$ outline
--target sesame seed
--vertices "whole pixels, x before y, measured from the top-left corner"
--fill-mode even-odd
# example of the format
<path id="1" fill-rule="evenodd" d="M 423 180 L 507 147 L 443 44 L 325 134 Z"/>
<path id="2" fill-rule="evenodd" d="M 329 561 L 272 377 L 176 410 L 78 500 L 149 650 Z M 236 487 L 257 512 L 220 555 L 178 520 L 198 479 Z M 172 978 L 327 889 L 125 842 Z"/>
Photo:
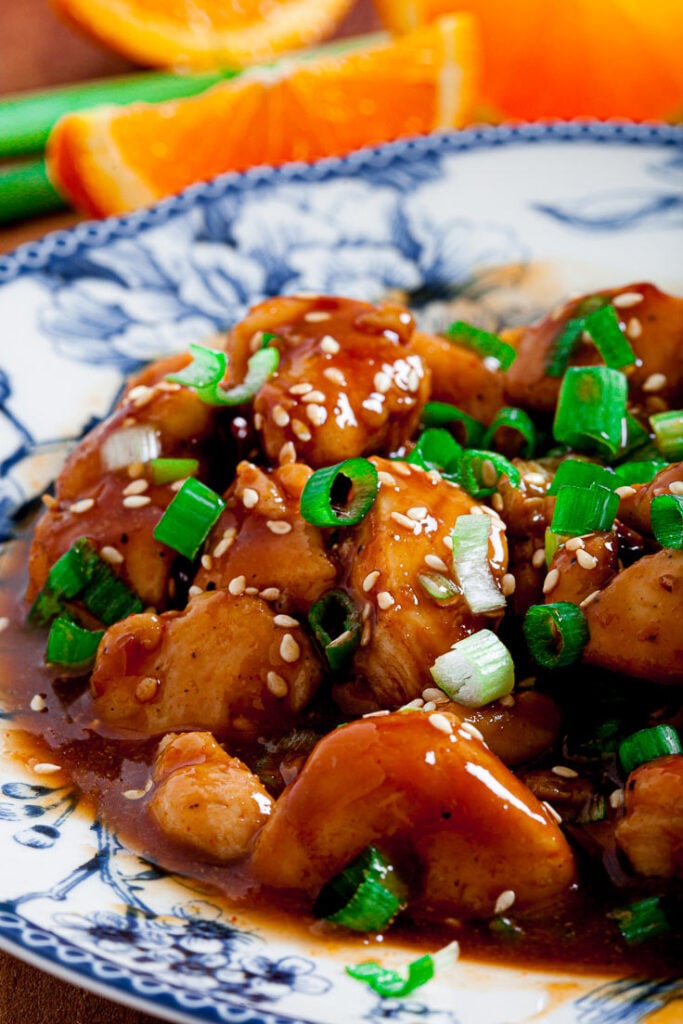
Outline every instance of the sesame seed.
<path id="1" fill-rule="evenodd" d="M 293 385 L 288 388 L 288 392 L 293 395 L 297 395 L 299 396 L 307 394 L 313 390 L 313 385 L 307 382 L 300 382 Z"/>
<path id="2" fill-rule="evenodd" d="M 627 498 L 632 496 L 636 494 L 637 492 L 636 488 L 628 485 L 624 485 L 615 489 L 615 493 L 621 498 Z"/>
<path id="3" fill-rule="evenodd" d="M 302 397 L 302 402 L 306 404 L 311 403 L 318 404 L 326 402 L 326 396 L 321 390 L 311 390 Z"/>
<path id="4" fill-rule="evenodd" d="M 403 711 L 408 710 L 423 710 L 424 702 L 422 698 L 416 698 L 401 706 L 399 710 Z"/>
<path id="5" fill-rule="evenodd" d="M 598 558 L 584 549 L 581 548 L 576 551 L 576 559 L 578 564 L 585 570 L 592 570 L 598 565 Z"/>
<path id="6" fill-rule="evenodd" d="M 259 412 L 255 412 L 253 417 L 254 427 L 257 430 L 261 430 L 263 426 L 264 420 L 263 415 Z"/>
<path id="7" fill-rule="evenodd" d="M 279 599 L 281 592 L 279 588 L 275 587 L 269 587 L 265 588 L 259 592 L 259 596 L 264 600 L 269 601 L 275 601 Z"/>
<path id="8" fill-rule="evenodd" d="M 645 392 L 651 393 L 659 391 L 666 387 L 668 380 L 665 374 L 660 372 L 656 372 L 649 375 L 644 382 L 641 389 Z"/>
<path id="9" fill-rule="evenodd" d="M 631 317 L 627 324 L 625 334 L 631 339 L 635 339 L 641 336 L 642 332 L 642 325 L 640 320 L 636 317 Z"/>
<path id="10" fill-rule="evenodd" d="M 396 461 L 392 466 L 392 471 L 398 475 L 406 478 L 412 476 L 412 471 L 411 466 L 404 463 Z"/>
<path id="11" fill-rule="evenodd" d="M 93 508 L 95 501 L 91 498 L 85 498 L 70 504 L 69 511 L 76 514 L 81 514 L 86 512 Z"/>
<path id="12" fill-rule="evenodd" d="M 382 709 L 363 714 L 362 719 L 378 717 L 383 717 L 389 715 L 390 711 L 387 709 Z"/>
<path id="13" fill-rule="evenodd" d="M 144 478 L 135 478 L 123 490 L 123 495 L 125 496 L 139 494 L 143 493 L 149 489 L 149 482 Z"/>
<path id="14" fill-rule="evenodd" d="M 447 572 L 448 568 L 445 562 L 438 556 L 434 554 L 427 554 L 424 559 L 426 565 L 435 570 L 441 572 Z"/>
<path id="15" fill-rule="evenodd" d="M 541 568 L 545 563 L 545 552 L 544 548 L 538 548 L 533 554 L 531 559 L 531 563 L 534 568 Z"/>
<path id="16" fill-rule="evenodd" d="M 299 659 L 301 652 L 300 646 L 290 633 L 285 633 L 281 640 L 279 652 L 282 660 L 288 663 L 294 663 Z"/>
<path id="17" fill-rule="evenodd" d="M 128 477 L 132 480 L 137 479 L 144 475 L 145 469 L 145 464 L 139 461 L 129 463 L 126 470 Z"/>
<path id="18" fill-rule="evenodd" d="M 448 703 L 448 697 L 443 691 L 435 687 L 426 687 L 422 692 L 422 699 L 427 702 L 444 703 Z"/>
<path id="19" fill-rule="evenodd" d="M 453 543 L 452 534 L 448 534 L 443 537 L 443 542 L 446 547 L 452 551 Z"/>
<path id="20" fill-rule="evenodd" d="M 277 404 L 272 411 L 272 419 L 276 426 L 282 428 L 288 425 L 290 421 L 290 417 L 284 406 Z"/>
<path id="21" fill-rule="evenodd" d="M 58 507 L 59 503 L 55 497 L 49 494 L 43 494 L 41 499 L 46 508 L 50 510 L 54 509 Z"/>
<path id="22" fill-rule="evenodd" d="M 377 605 L 382 610 L 386 610 L 395 604 L 395 598 L 387 591 L 380 591 L 377 596 Z"/>
<path id="23" fill-rule="evenodd" d="M 174 492 L 179 492 L 188 478 L 182 478 L 172 482 L 168 485 L 170 489 Z"/>
<path id="24" fill-rule="evenodd" d="M 584 608 L 597 598 L 600 592 L 599 590 L 595 590 L 586 597 L 579 603 L 579 607 Z"/>
<path id="25" fill-rule="evenodd" d="M 320 310 L 312 310 L 304 315 L 303 319 L 308 322 L 322 322 L 331 319 L 331 315 L 329 312 Z"/>
<path id="26" fill-rule="evenodd" d="M 371 638 L 372 630 L 372 626 L 370 620 L 367 620 L 365 623 L 363 628 L 359 645 L 361 647 L 365 647 L 369 645 Z"/>
<path id="27" fill-rule="evenodd" d="M 328 367 L 323 370 L 323 376 L 327 379 L 336 384 L 343 387 L 347 384 L 346 378 L 341 370 L 335 367 Z"/>
<path id="28" fill-rule="evenodd" d="M 385 471 L 378 471 L 378 479 L 380 484 L 391 487 L 396 487 L 396 481 L 394 477 L 389 473 Z"/>
<path id="29" fill-rule="evenodd" d="M 397 523 L 412 532 L 414 532 L 416 524 L 415 521 L 402 513 L 395 511 L 391 513 L 391 518 Z"/>
<path id="30" fill-rule="evenodd" d="M 327 411 L 324 406 L 316 403 L 312 403 L 306 406 L 306 415 L 309 421 L 315 426 L 321 426 L 327 421 Z"/>
<path id="31" fill-rule="evenodd" d="M 374 570 L 366 575 L 362 583 L 362 590 L 367 593 L 373 588 L 380 576 L 380 570 Z"/>
<path id="32" fill-rule="evenodd" d="M 61 766 L 50 762 L 42 762 L 34 765 L 33 770 L 35 774 L 44 775 L 53 774 L 62 770 Z"/>
<path id="33" fill-rule="evenodd" d="M 481 468 L 481 473 L 482 481 L 486 487 L 493 487 L 496 485 L 498 478 L 498 472 L 495 466 L 490 460 L 487 459 L 483 461 Z"/>
<path id="34" fill-rule="evenodd" d="M 566 542 L 565 545 L 566 550 L 570 552 L 574 552 L 581 548 L 585 548 L 585 543 L 583 537 L 579 536 L 569 538 Z"/>
<path id="35" fill-rule="evenodd" d="M 493 507 L 497 512 L 501 512 L 504 507 L 504 501 L 502 495 L 497 492 L 492 496 L 491 500 Z"/>
<path id="36" fill-rule="evenodd" d="M 424 702 L 422 709 L 423 711 L 429 713 L 437 710 L 437 705 L 435 701 Z"/>
<path id="37" fill-rule="evenodd" d="M 291 423 L 291 430 L 300 441 L 307 442 L 311 440 L 312 436 L 311 432 L 303 422 L 295 419 Z"/>
<path id="38" fill-rule="evenodd" d="M 181 391 L 181 386 L 179 383 L 166 380 L 163 380 L 155 385 L 156 390 L 169 393 Z"/>
<path id="39" fill-rule="evenodd" d="M 624 791 L 621 789 L 616 789 L 610 794 L 609 798 L 609 802 L 611 807 L 616 810 L 623 806 L 624 802 Z"/>
<path id="40" fill-rule="evenodd" d="M 364 603 L 363 608 L 361 612 L 361 617 L 364 622 L 369 619 L 373 611 L 373 605 L 368 601 Z"/>
<path id="41" fill-rule="evenodd" d="M 242 574 L 231 579 L 228 584 L 228 592 L 236 597 L 244 592 L 246 585 L 246 577 Z"/>
<path id="42" fill-rule="evenodd" d="M 281 465 L 296 463 L 296 450 L 292 441 L 287 441 L 281 447 L 278 454 L 278 460 Z"/>
<path id="43" fill-rule="evenodd" d="M 7 629 L 10 624 L 10 619 L 3 615 L 0 619 L 0 633 Z"/>
<path id="44" fill-rule="evenodd" d="M 485 744 L 484 737 L 480 730 L 472 723 L 467 720 L 463 720 L 460 727 L 469 735 L 469 738 L 474 738 Z"/>
<path id="45" fill-rule="evenodd" d="M 123 554 L 116 548 L 110 545 L 106 545 L 100 549 L 100 557 L 105 561 L 112 565 L 120 565 L 124 560 Z"/>
<path id="46" fill-rule="evenodd" d="M 252 488 L 247 487 L 244 490 L 241 497 L 242 503 L 246 509 L 254 508 L 258 504 L 260 496 L 258 491 Z"/>
<path id="47" fill-rule="evenodd" d="M 136 408 L 140 408 L 149 403 L 154 396 L 155 392 L 154 388 L 143 385 L 138 385 L 130 390 L 125 397 L 134 404 Z"/>
<path id="48" fill-rule="evenodd" d="M 374 376 L 373 381 L 373 386 L 375 390 L 383 394 L 384 394 L 390 390 L 392 383 L 391 377 L 386 373 L 382 371 L 378 371 Z"/>
<path id="49" fill-rule="evenodd" d="M 233 531 L 231 535 L 224 535 L 222 539 L 218 542 L 213 551 L 213 558 L 221 558 L 232 546 L 235 539 L 235 532 Z"/>
<path id="50" fill-rule="evenodd" d="M 441 473 L 437 469 L 433 468 L 428 470 L 426 474 L 429 479 L 431 483 L 435 485 L 439 483 L 442 479 Z"/>
<path id="51" fill-rule="evenodd" d="M 146 703 L 152 701 L 157 694 L 160 687 L 160 681 L 153 676 L 146 676 L 137 685 L 135 691 L 135 697 L 141 703 Z"/>
<path id="52" fill-rule="evenodd" d="M 641 293 L 633 292 L 625 292 L 615 296 L 612 300 L 612 305 L 618 308 L 627 308 L 635 305 L 639 303 L 643 300 L 643 296 Z"/>
<path id="53" fill-rule="evenodd" d="M 423 506 L 415 506 L 408 509 L 406 515 L 412 520 L 419 522 L 423 520 L 427 517 L 429 511 L 427 507 Z"/>
<path id="54" fill-rule="evenodd" d="M 249 586 L 245 588 L 244 593 L 251 596 L 256 596 L 259 592 L 257 587 L 253 586 Z"/>
<path id="55" fill-rule="evenodd" d="M 671 494 L 678 495 L 683 495 L 683 481 L 672 481 L 669 485 L 668 489 Z"/>
<path id="56" fill-rule="evenodd" d="M 524 482 L 536 486 L 545 487 L 546 479 L 543 474 L 535 472 L 529 472 L 524 475 Z"/>
<path id="57" fill-rule="evenodd" d="M 269 692 L 276 697 L 281 698 L 287 695 L 289 688 L 287 681 L 278 673 L 272 670 L 267 673 L 266 681 Z"/>
<path id="58" fill-rule="evenodd" d="M 321 339 L 320 346 L 321 350 L 326 354 L 334 355 L 339 353 L 341 347 L 338 341 L 330 335 L 326 335 Z"/>
<path id="59" fill-rule="evenodd" d="M 133 801 L 141 799 L 146 795 L 146 789 L 130 789 L 122 792 L 122 794 L 125 799 Z"/>
<path id="60" fill-rule="evenodd" d="M 371 412 L 379 415 L 383 413 L 383 407 L 384 397 L 380 394 L 373 392 L 362 403 L 363 408 Z"/>
<path id="61" fill-rule="evenodd" d="M 194 584 L 188 588 L 188 595 L 191 597 L 197 596 L 204 593 L 203 588 L 198 585 Z"/>
<path id="62" fill-rule="evenodd" d="M 559 581 L 560 574 L 558 569 L 552 569 L 547 573 L 542 589 L 544 594 L 550 593 L 556 586 Z"/>
<path id="63" fill-rule="evenodd" d="M 516 589 L 516 577 L 511 573 L 507 573 L 502 577 L 501 584 L 501 588 L 503 595 L 507 597 L 513 595 Z"/>
<path id="64" fill-rule="evenodd" d="M 562 778 L 569 779 L 578 778 L 578 773 L 573 769 L 564 765 L 556 765 L 551 768 L 552 773 Z"/>
<path id="65" fill-rule="evenodd" d="M 516 894 L 513 890 L 509 889 L 501 892 L 496 901 L 494 908 L 494 915 L 502 915 L 513 906 L 516 898 Z"/>
<path id="66" fill-rule="evenodd" d="M 266 523 L 268 530 L 277 535 L 285 535 L 292 531 L 292 524 L 284 520 L 267 520 Z"/>
<path id="67" fill-rule="evenodd" d="M 210 571 L 213 566 L 213 559 L 211 555 L 205 552 L 201 557 L 200 562 L 201 565 L 205 570 Z"/>
<path id="68" fill-rule="evenodd" d="M 558 824 L 562 824 L 562 817 L 554 807 L 547 801 L 541 801 L 542 804 L 546 809 L 550 815 Z"/>
<path id="69" fill-rule="evenodd" d="M 123 498 L 123 506 L 130 509 L 134 509 L 143 507 L 151 503 L 151 497 L 143 494 L 135 494 Z"/>
<path id="70" fill-rule="evenodd" d="M 437 712 L 429 715 L 428 721 L 431 726 L 439 731 L 450 735 L 452 732 L 452 723 L 446 716 Z"/>
<path id="71" fill-rule="evenodd" d="M 298 620 L 286 614 L 279 614 L 274 617 L 273 621 L 276 626 L 284 628 L 297 628 L 300 624 Z"/>
<path id="72" fill-rule="evenodd" d="M 45 698 L 40 694 L 35 694 L 32 698 L 29 705 L 31 710 L 35 712 L 40 712 L 46 709 L 47 705 Z"/>

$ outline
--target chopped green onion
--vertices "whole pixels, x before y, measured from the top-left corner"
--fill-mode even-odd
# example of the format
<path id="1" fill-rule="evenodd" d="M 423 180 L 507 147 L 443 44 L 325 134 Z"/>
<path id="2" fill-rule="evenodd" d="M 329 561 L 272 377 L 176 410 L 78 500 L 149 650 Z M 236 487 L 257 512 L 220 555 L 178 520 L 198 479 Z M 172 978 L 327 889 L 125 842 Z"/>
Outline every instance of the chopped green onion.
<path id="1" fill-rule="evenodd" d="M 54 563 L 47 577 L 47 584 L 52 591 L 67 600 L 72 599 L 80 593 L 90 579 L 99 558 L 90 541 L 86 537 L 81 537 Z"/>
<path id="2" fill-rule="evenodd" d="M 123 580 L 119 578 L 105 562 L 99 561 L 95 568 L 92 576 L 81 595 L 81 599 L 88 611 L 107 626 L 143 610 L 143 604 L 139 597 L 130 590 Z"/>
<path id="3" fill-rule="evenodd" d="M 455 962 L 459 954 L 459 946 L 457 942 L 452 942 L 434 955 L 427 954 L 408 964 L 405 976 L 397 971 L 385 968 L 375 961 L 368 961 L 346 968 L 346 972 L 355 979 L 365 983 L 382 998 L 401 998 L 410 994 L 430 980 L 439 969 Z"/>
<path id="4" fill-rule="evenodd" d="M 386 928 L 406 904 L 406 888 L 385 855 L 374 846 L 369 846 L 338 875 L 323 886 L 315 902 L 313 909 L 314 915 L 357 931 L 368 932 L 379 932 Z"/>
<path id="5" fill-rule="evenodd" d="M 442 573 L 434 572 L 418 574 L 417 578 L 420 584 L 429 596 L 441 603 L 449 601 L 460 595 L 461 591 L 457 584 Z"/>
<path id="6" fill-rule="evenodd" d="M 114 471 L 136 463 L 147 463 L 159 455 L 161 450 L 160 440 L 154 428 L 149 423 L 135 425 L 115 430 L 104 439 L 100 451 L 100 455 L 103 466 L 108 470 Z"/>
<path id="7" fill-rule="evenodd" d="M 578 606 L 569 602 L 556 602 L 542 605 L 532 605 L 527 611 L 523 626 L 524 635 L 531 655 L 541 667 L 552 669 L 562 667 L 573 663 L 579 659 L 589 636 L 588 628 L 584 614 Z"/>
<path id="8" fill-rule="evenodd" d="M 480 708 L 512 692 L 514 685 L 514 664 L 508 649 L 492 631 L 483 629 L 453 644 L 450 651 L 438 657 L 430 668 L 430 672 L 437 686 L 453 700 L 468 707 Z"/>
<path id="9" fill-rule="evenodd" d="M 616 467 L 614 471 L 618 478 L 619 486 L 637 484 L 643 484 L 651 482 L 660 471 L 668 467 L 669 463 L 661 460 L 645 460 L 641 461 L 631 461 L 625 462 Z"/>
<path id="10" fill-rule="evenodd" d="M 593 532 L 611 530 L 619 505 L 619 496 L 612 490 L 599 484 L 593 484 L 589 487 L 581 487 L 570 485 L 560 487 L 557 494 L 551 529 L 555 533 L 569 535 L 583 535 Z"/>
<path id="11" fill-rule="evenodd" d="M 622 423 L 622 439 L 617 458 L 621 459 L 642 450 L 647 446 L 651 446 L 651 437 L 647 430 L 627 411 L 624 420 Z"/>
<path id="12" fill-rule="evenodd" d="M 430 428 L 423 431 L 417 439 L 415 446 L 405 459 L 406 462 L 417 465 L 426 470 L 436 469 L 447 478 L 454 480 L 458 477 L 460 459 L 462 454 L 462 448 L 448 431 L 440 428 Z"/>
<path id="13" fill-rule="evenodd" d="M 593 793 L 587 800 L 577 816 L 576 821 L 579 824 L 591 824 L 600 821 L 604 821 L 607 816 L 607 805 L 604 795 L 597 793 Z"/>
<path id="14" fill-rule="evenodd" d="M 555 533 L 548 526 L 545 531 L 545 564 L 548 569 L 557 550 L 563 546 L 567 538 L 567 535 Z"/>
<path id="15" fill-rule="evenodd" d="M 649 419 L 650 424 L 655 435 L 655 442 L 660 453 L 669 461 L 678 461 L 683 459 L 683 410 L 673 410 L 652 415 Z"/>
<path id="16" fill-rule="evenodd" d="M 152 484 L 161 485 L 174 482 L 197 474 L 199 467 L 198 459 L 188 458 L 157 458 L 151 460 L 146 464 Z"/>
<path id="17" fill-rule="evenodd" d="M 547 492 L 548 495 L 556 495 L 561 487 L 568 485 L 587 488 L 594 484 L 599 484 L 604 487 L 614 489 L 621 484 L 615 476 L 614 472 L 598 464 L 582 460 L 570 458 L 562 461 L 558 466 L 553 480 Z"/>
<path id="18" fill-rule="evenodd" d="M 533 422 L 527 413 L 519 408 L 506 406 L 499 409 L 484 436 L 482 443 L 483 448 L 502 447 L 500 442 L 496 443 L 496 436 L 499 431 L 517 434 L 518 438 L 517 447 L 514 454 L 519 454 L 525 458 L 530 458 L 533 454 L 536 443 L 536 430 Z"/>
<path id="19" fill-rule="evenodd" d="M 325 655 L 331 671 L 337 672 L 347 667 L 360 641 L 362 629 L 359 612 L 349 595 L 343 590 L 336 589 L 326 592 L 311 608 L 309 614 L 309 623 L 316 638 Z"/>
<path id="20" fill-rule="evenodd" d="M 651 522 L 654 535 L 660 546 L 676 549 L 683 549 L 683 495 L 675 494 L 662 494 L 657 496 L 652 500 L 650 508 Z"/>
<path id="21" fill-rule="evenodd" d="M 677 730 L 668 725 L 659 725 L 654 727 L 640 730 L 624 739 L 619 745 L 618 754 L 623 770 L 628 774 L 641 765 L 662 756 L 683 753 Z"/>
<path id="22" fill-rule="evenodd" d="M 490 496 L 495 492 L 502 477 L 507 477 L 514 488 L 520 486 L 521 476 L 517 468 L 507 459 L 498 453 L 487 450 L 468 449 L 463 454 L 460 461 L 460 484 L 472 497 L 479 498 Z"/>
<path id="23" fill-rule="evenodd" d="M 458 516 L 452 536 L 453 569 L 468 604 L 474 614 L 495 612 L 505 609 L 506 599 L 496 584 L 490 566 L 488 551 L 490 520 L 488 515 L 469 514 Z"/>
<path id="24" fill-rule="evenodd" d="M 619 451 L 623 436 L 623 421 L 626 415 L 627 381 L 622 372 L 606 367 L 571 367 L 564 375 L 556 409 L 553 431 L 556 441 L 568 444 L 579 450 L 596 451 L 608 458 L 614 457 Z"/>
<path id="25" fill-rule="evenodd" d="M 240 405 L 252 399 L 260 388 L 276 369 L 279 363 L 279 351 L 275 348 L 269 347 L 260 349 L 249 358 L 245 377 L 242 382 L 229 389 L 220 386 L 227 369 L 227 356 L 225 352 L 192 343 L 189 348 L 193 355 L 193 362 L 176 374 L 167 375 L 167 380 L 194 388 L 202 401 L 209 405 L 224 406 L 233 406 Z"/>
<path id="26" fill-rule="evenodd" d="M 606 305 L 588 314 L 585 318 L 585 327 L 599 350 L 607 366 L 616 369 L 635 364 L 636 357 L 632 347 L 620 327 L 617 313 L 612 305 Z"/>
<path id="27" fill-rule="evenodd" d="M 166 377 L 168 381 L 195 388 L 205 401 L 203 391 L 210 395 L 226 373 L 227 365 L 227 354 L 223 351 L 214 349 L 198 344 L 190 344 L 189 350 L 193 357 L 191 362 L 181 370 Z"/>
<path id="28" fill-rule="evenodd" d="M 275 333 L 263 331 L 261 341 L 261 347 L 264 348 L 268 346 L 273 342 L 279 340 L 279 336 Z"/>
<path id="29" fill-rule="evenodd" d="M 661 897 L 654 896 L 635 902 L 628 906 L 611 912 L 610 916 L 615 918 L 622 936 L 628 944 L 635 944 L 654 937 L 668 933 L 670 929 L 670 923 L 664 909 Z"/>
<path id="30" fill-rule="evenodd" d="M 279 364 L 280 354 L 278 348 L 268 347 L 259 350 L 248 359 L 247 372 L 243 381 L 228 390 L 218 387 L 215 393 L 215 404 L 230 406 L 239 405 L 251 400 L 276 370 Z"/>
<path id="31" fill-rule="evenodd" d="M 182 486 L 166 509 L 154 530 L 155 539 L 167 545 L 189 559 L 193 560 L 225 506 L 222 498 L 211 489 L 194 478 L 188 478 Z"/>
<path id="32" fill-rule="evenodd" d="M 426 403 L 422 411 L 421 421 L 425 427 L 444 427 L 449 426 L 457 429 L 456 440 L 465 447 L 476 447 L 481 443 L 485 430 L 484 425 L 457 407 L 445 402 L 432 401 Z"/>
<path id="33" fill-rule="evenodd" d="M 86 667 L 91 663 L 95 655 L 104 631 L 93 631 L 82 627 L 69 616 L 60 614 L 53 622 L 50 631 L 47 644 L 46 659 L 48 663 L 77 668 Z"/>
<path id="34" fill-rule="evenodd" d="M 516 351 L 512 346 L 505 342 L 497 335 L 477 328 L 463 321 L 456 321 L 448 327 L 445 333 L 449 339 L 463 346 L 471 349 L 483 358 L 493 358 L 497 360 L 503 370 L 507 370 L 516 357 Z"/>
<path id="35" fill-rule="evenodd" d="M 379 484 L 377 471 L 374 465 L 365 458 L 351 458 L 332 466 L 315 471 L 308 480 L 301 495 L 300 506 L 301 515 L 307 522 L 320 527 L 347 526 L 354 525 L 362 520 L 369 511 L 375 499 Z"/>
<path id="36" fill-rule="evenodd" d="M 585 323 L 585 317 L 568 319 L 556 336 L 552 340 L 546 356 L 546 375 L 550 377 L 560 377 L 564 374 L 569 362 L 580 342 Z"/>

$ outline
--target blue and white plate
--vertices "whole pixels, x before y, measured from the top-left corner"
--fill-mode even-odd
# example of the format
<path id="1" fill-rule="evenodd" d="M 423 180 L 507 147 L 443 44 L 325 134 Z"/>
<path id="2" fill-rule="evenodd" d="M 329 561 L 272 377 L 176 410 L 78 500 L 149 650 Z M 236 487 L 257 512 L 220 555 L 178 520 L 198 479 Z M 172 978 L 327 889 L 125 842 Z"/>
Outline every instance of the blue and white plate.
<path id="1" fill-rule="evenodd" d="M 0 506 L 3 536 L 11 534 L 13 514 L 47 486 L 76 437 L 112 406 L 126 374 L 147 359 L 179 349 L 229 326 L 266 294 L 317 291 L 373 299 L 398 292 L 410 297 L 428 326 L 470 309 L 492 326 L 524 320 L 545 310 L 570 292 L 646 280 L 683 295 L 683 130 L 624 124 L 561 124 L 467 131 L 394 144 L 341 159 L 222 177 L 140 213 L 53 234 L 0 260 L 0 320 L 3 336 L 0 376 Z M 683 996 L 683 981 L 570 976 L 460 962 L 405 1000 L 383 1000 L 344 973 L 344 964 L 373 956 L 396 968 L 413 955 L 387 942 L 342 949 L 322 936 L 276 925 L 198 894 L 191 884 L 163 874 L 124 848 L 112 831 L 92 821 L 69 786 L 24 770 L 12 753 L 12 716 L 0 694 L 0 946 L 88 988 L 174 1021 L 343 1024 L 353 1021 L 446 1024 L 634 1024 L 667 1015 Z"/>

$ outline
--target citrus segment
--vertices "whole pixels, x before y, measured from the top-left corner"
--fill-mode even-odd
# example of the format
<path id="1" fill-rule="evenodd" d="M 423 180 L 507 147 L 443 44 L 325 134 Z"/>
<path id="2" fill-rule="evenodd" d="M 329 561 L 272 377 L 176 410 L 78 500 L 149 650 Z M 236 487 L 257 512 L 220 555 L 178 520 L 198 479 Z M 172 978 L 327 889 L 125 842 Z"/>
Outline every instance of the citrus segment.
<path id="1" fill-rule="evenodd" d="M 102 107 L 65 116 L 55 126 L 48 145 L 48 166 L 54 184 L 79 207 L 97 216 L 133 209 L 223 172 L 265 164 L 277 165 L 294 160 L 310 161 L 405 136 L 463 125 L 474 102 L 477 62 L 474 21 L 466 16 L 448 16 L 392 41 L 377 36 L 370 43 L 320 55 L 304 63 L 284 63 L 270 70 L 253 70 L 218 85 L 197 97 L 160 104 L 134 104 L 127 107 Z"/>
<path id="2" fill-rule="evenodd" d="M 200 68 L 226 66 L 242 67 L 258 61 L 268 61 L 289 50 L 306 46 L 331 34 L 352 5 L 353 0 L 51 0 L 58 12 L 89 35 L 132 60 L 146 65 Z"/>
<path id="3" fill-rule="evenodd" d="M 564 0 L 555 3 L 541 0 L 373 0 L 384 24 L 393 31 L 406 32 L 447 12 L 466 11 L 475 15 L 480 25 L 482 49 L 482 94 L 491 111 L 499 117 L 529 119 L 548 117 L 626 117 L 634 119 L 671 119 L 683 117 L 683 3 L 679 0 Z"/>

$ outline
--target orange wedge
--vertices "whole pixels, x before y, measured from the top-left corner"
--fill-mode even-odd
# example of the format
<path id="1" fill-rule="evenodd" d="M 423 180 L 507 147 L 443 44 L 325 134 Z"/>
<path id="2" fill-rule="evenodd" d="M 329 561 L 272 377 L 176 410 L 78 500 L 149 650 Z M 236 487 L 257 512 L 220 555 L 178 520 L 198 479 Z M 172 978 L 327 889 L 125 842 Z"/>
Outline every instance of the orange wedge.
<path id="1" fill-rule="evenodd" d="M 330 35 L 353 4 L 353 0 L 52 0 L 53 5 L 60 14 L 87 34 L 132 60 L 148 65 L 201 68 L 222 66 L 241 67 L 259 61 L 268 61 L 289 50 L 308 45 Z"/>
<path id="2" fill-rule="evenodd" d="M 447 12 L 462 11 L 472 12 L 479 21 L 482 44 L 482 93 L 493 116 L 520 119 L 585 116 L 603 118 L 674 119 L 683 117 L 683 0 L 373 0 L 385 26 L 402 33 Z"/>
<path id="3" fill-rule="evenodd" d="M 224 172 L 264 164 L 277 165 L 294 160 L 310 161 L 393 139 L 463 125 L 473 105 L 478 64 L 474 22 L 468 16 L 448 16 L 395 40 L 373 37 L 342 51 L 317 56 L 304 63 L 284 63 L 271 70 L 251 70 L 196 97 L 159 104 L 138 103 L 125 107 L 101 107 L 64 116 L 53 129 L 47 151 L 49 173 L 56 187 L 78 207 L 97 217 L 147 205 L 192 183 Z"/>

